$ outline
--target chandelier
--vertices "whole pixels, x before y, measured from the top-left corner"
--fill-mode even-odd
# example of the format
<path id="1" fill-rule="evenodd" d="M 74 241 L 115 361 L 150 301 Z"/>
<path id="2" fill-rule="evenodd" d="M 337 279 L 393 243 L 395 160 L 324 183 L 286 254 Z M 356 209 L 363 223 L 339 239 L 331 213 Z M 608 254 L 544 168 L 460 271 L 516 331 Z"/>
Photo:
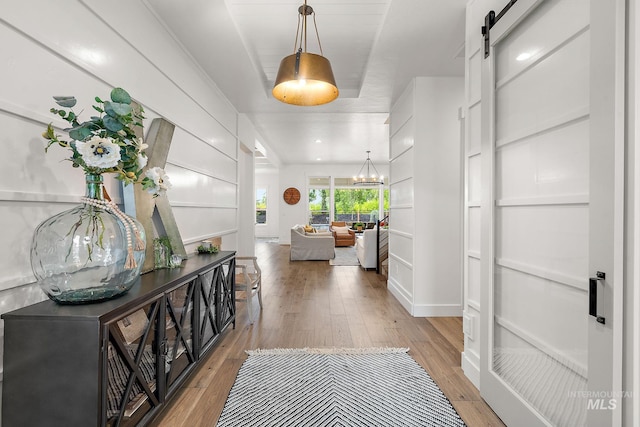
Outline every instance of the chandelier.
<path id="1" fill-rule="evenodd" d="M 333 74 L 329 60 L 323 56 L 315 18 L 315 13 L 311 6 L 306 5 L 306 0 L 299 8 L 298 23 L 294 48 L 294 53 L 282 59 L 277 75 L 272 93 L 275 98 L 284 103 L 301 106 L 312 106 L 328 103 L 336 99 L 339 93 Z M 320 55 L 307 53 L 307 19 L 308 15 L 313 15 L 314 25 L 320 51 Z"/>
<path id="2" fill-rule="evenodd" d="M 366 151 L 367 155 L 367 158 L 361 168 L 357 175 L 353 177 L 353 185 L 362 186 L 375 186 L 384 184 L 383 176 L 379 174 L 373 163 L 370 158 L 370 151 Z M 372 168 L 374 173 L 370 172 Z M 365 172 L 365 167 L 366 169 L 366 175 Z"/>

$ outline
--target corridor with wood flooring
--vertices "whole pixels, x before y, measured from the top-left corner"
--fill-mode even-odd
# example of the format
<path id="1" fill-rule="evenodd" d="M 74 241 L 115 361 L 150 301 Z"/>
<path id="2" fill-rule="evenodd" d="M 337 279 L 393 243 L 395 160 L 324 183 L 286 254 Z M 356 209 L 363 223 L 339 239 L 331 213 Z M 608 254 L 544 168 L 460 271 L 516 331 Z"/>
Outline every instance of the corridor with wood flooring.
<path id="1" fill-rule="evenodd" d="M 166 427 L 178 427 L 215 426 L 240 367 L 246 358 L 245 350 L 260 348 L 348 347 L 409 347 L 409 353 L 432 377 L 469 427 L 504 425 L 481 398 L 478 391 L 464 375 L 460 367 L 460 354 L 463 350 L 462 318 L 413 318 L 388 291 L 383 277 L 355 266 L 330 266 L 327 261 L 289 261 L 289 246 L 259 241 L 256 245 L 256 255 L 262 271 L 264 308 L 259 312 L 255 299 L 256 320 L 253 326 L 249 324 L 245 302 L 238 302 L 236 328 L 227 330 L 219 342 L 158 418 L 150 425 Z"/>

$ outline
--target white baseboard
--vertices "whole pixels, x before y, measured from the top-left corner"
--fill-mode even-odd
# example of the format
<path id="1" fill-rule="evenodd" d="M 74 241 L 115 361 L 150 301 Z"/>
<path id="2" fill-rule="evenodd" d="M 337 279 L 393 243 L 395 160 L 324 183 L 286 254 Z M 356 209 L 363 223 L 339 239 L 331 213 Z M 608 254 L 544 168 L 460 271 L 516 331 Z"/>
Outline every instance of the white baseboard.
<path id="1" fill-rule="evenodd" d="M 462 317 L 463 309 L 462 304 L 432 304 L 414 305 L 412 302 L 411 295 L 406 292 L 394 279 L 390 277 L 387 282 L 387 287 L 389 291 L 413 317 Z"/>
<path id="2" fill-rule="evenodd" d="M 412 304 L 410 299 L 410 295 L 407 295 L 406 291 L 398 285 L 398 284 L 394 279 L 390 277 L 387 282 L 387 287 L 388 291 L 392 294 L 409 313 L 413 315 L 412 308 L 413 310 Z"/>
<path id="3" fill-rule="evenodd" d="M 414 305 L 413 310 L 413 316 L 418 317 L 462 317 L 463 309 L 462 304 L 423 304 L 419 305 Z"/>
<path id="4" fill-rule="evenodd" d="M 461 366 L 465 375 L 477 389 L 480 389 L 480 376 L 479 367 L 475 360 L 475 356 L 462 352 L 461 355 Z"/>

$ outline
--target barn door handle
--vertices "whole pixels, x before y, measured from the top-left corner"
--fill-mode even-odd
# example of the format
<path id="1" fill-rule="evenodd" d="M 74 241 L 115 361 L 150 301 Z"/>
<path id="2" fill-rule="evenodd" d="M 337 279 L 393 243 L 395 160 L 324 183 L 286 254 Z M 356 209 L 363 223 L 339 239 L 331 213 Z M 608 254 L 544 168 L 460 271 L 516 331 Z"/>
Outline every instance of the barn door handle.
<path id="1" fill-rule="evenodd" d="M 595 278 L 589 278 L 589 315 L 596 317 L 596 320 L 598 323 L 605 324 L 605 318 L 597 314 L 597 292 L 598 282 L 602 280 L 603 282 L 605 279 L 605 273 L 598 271 Z"/>

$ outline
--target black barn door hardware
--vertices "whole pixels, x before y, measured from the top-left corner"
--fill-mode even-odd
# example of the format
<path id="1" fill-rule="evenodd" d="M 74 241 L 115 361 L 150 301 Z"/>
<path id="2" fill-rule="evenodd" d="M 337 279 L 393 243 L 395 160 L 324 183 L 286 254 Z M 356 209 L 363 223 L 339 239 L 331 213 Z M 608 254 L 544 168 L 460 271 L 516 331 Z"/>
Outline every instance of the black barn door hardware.
<path id="1" fill-rule="evenodd" d="M 589 278 L 589 315 L 596 317 L 596 320 L 598 323 L 605 324 L 605 318 L 597 314 L 597 295 L 598 281 L 605 281 L 605 273 L 598 271 L 595 278 Z"/>
<path id="2" fill-rule="evenodd" d="M 488 13 L 485 17 L 485 24 L 482 28 L 482 34 L 484 37 L 484 56 L 486 59 L 489 55 L 490 49 L 490 39 L 489 34 L 490 30 L 501 17 L 505 15 L 508 10 L 518 1 L 516 0 L 510 0 L 504 8 L 496 15 L 493 10 Z"/>

